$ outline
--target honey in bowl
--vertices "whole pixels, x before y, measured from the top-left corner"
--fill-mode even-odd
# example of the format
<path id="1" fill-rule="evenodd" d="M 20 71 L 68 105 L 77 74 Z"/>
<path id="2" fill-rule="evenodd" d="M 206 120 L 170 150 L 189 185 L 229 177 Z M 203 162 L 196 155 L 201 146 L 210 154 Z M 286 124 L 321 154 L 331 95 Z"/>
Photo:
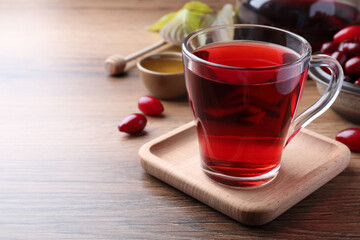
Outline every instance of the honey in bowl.
<path id="1" fill-rule="evenodd" d="M 149 58 L 142 62 L 142 66 L 147 69 L 151 71 L 162 73 L 179 73 L 183 72 L 183 64 L 181 60 L 182 59 L 168 58 L 162 57 L 158 56 L 158 57 Z"/>
<path id="2" fill-rule="evenodd" d="M 150 95 L 162 99 L 173 99 L 181 97 L 185 95 L 186 91 L 184 75 L 182 59 L 182 56 L 180 52 L 165 52 L 150 56 L 145 57 L 138 61 L 137 66 L 140 72 L 140 75 L 146 89 L 149 91 Z"/>

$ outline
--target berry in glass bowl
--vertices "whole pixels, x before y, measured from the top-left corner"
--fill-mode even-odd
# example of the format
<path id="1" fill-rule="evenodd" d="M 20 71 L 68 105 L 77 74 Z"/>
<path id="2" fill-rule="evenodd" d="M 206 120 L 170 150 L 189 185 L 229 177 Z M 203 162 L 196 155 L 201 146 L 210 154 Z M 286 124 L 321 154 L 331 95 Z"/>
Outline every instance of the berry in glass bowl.
<path id="1" fill-rule="evenodd" d="M 340 93 L 334 104 L 331 107 L 334 111 L 346 119 L 360 125 L 360 73 L 360 25 L 352 25 L 341 30 L 334 35 L 332 41 L 323 43 L 321 49 L 321 53 L 329 55 L 335 58 L 342 65 L 345 76 L 343 85 Z M 331 77 L 329 70 L 318 67 L 309 70 L 310 77 L 314 80 L 321 95 L 325 90 Z"/>

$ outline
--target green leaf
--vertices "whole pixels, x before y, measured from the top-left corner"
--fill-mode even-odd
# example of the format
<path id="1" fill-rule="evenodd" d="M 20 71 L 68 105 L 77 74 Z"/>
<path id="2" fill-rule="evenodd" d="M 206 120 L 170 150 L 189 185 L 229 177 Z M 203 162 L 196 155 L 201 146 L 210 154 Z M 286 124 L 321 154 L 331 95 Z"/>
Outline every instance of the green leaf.
<path id="1" fill-rule="evenodd" d="M 213 12 L 212 11 L 212 10 L 208 5 L 203 3 L 199 1 L 193 1 L 186 3 L 183 8 L 189 10 L 193 12 L 193 14 L 200 15 L 207 13 Z"/>
<path id="2" fill-rule="evenodd" d="M 217 13 L 214 22 L 211 23 L 211 26 L 221 25 L 232 24 L 234 23 L 234 13 L 232 4 L 225 4 L 221 10 Z"/>
<path id="3" fill-rule="evenodd" d="M 210 26 L 223 25 L 232 24 L 234 23 L 233 16 L 234 15 L 233 8 L 232 4 L 225 4 L 221 10 L 219 12 L 215 13 L 210 13 L 203 15 L 200 24 L 200 28 L 208 27 Z M 232 29 L 220 31 L 216 37 L 229 40 L 233 39 L 234 31 Z M 205 44 L 207 40 L 205 35 L 198 35 L 200 44 L 201 45 Z"/>
<path id="4" fill-rule="evenodd" d="M 147 27 L 147 30 L 156 32 L 160 30 L 161 29 L 178 15 L 181 15 L 181 19 L 183 19 L 183 23 L 186 23 L 185 22 L 190 25 L 183 28 L 185 29 L 189 29 L 185 31 L 187 32 L 191 30 L 192 30 L 196 31 L 199 27 L 199 23 L 197 22 L 200 21 L 194 17 L 197 16 L 201 16 L 206 14 L 212 12 L 212 9 L 207 5 L 201 2 L 197 1 L 193 1 L 186 3 L 183 8 L 176 12 L 173 12 L 166 15 L 160 18 L 156 23 L 151 26 Z M 187 20 L 186 17 L 190 17 L 190 20 Z M 198 28 L 196 30 L 195 27 L 196 26 L 198 26 Z"/>
<path id="5" fill-rule="evenodd" d="M 209 14 L 204 14 L 204 15 L 200 17 L 200 28 L 203 28 L 211 26 L 211 25 L 214 21 L 216 19 L 217 15 L 216 13 L 207 13 Z"/>
<path id="6" fill-rule="evenodd" d="M 223 8 L 217 13 L 213 11 L 209 6 L 201 2 L 197 1 L 193 1 L 185 4 L 183 8 L 176 12 L 171 13 L 162 17 L 158 22 L 148 28 L 148 30 L 153 31 L 160 31 L 160 36 L 166 41 L 176 45 L 180 46 L 184 38 L 189 34 L 201 28 L 216 25 L 230 24 L 233 23 L 233 8 L 231 4 L 225 4 Z M 229 34 L 228 34 L 231 39 L 230 32 Z"/>
<path id="7" fill-rule="evenodd" d="M 184 37 L 200 28 L 200 18 L 195 14 L 191 11 L 184 9 L 183 11 L 182 20 L 182 24 L 184 31 Z"/>
<path id="8" fill-rule="evenodd" d="M 189 10 L 183 9 L 178 12 L 174 18 L 163 27 L 160 31 L 160 35 L 165 41 L 170 42 L 175 45 L 180 46 L 184 38 L 183 16 L 183 15 L 187 14 L 185 12 Z"/>
<path id="9" fill-rule="evenodd" d="M 178 12 L 172 12 L 160 18 L 156 23 L 151 26 L 147 27 L 147 30 L 155 32 L 160 30 L 162 28 L 176 16 Z"/>

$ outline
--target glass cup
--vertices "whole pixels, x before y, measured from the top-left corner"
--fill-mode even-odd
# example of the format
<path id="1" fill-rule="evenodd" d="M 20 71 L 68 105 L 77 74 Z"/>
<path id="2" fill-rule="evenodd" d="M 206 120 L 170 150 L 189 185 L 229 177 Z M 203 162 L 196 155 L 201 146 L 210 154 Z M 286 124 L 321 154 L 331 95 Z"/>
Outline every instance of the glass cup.
<path id="1" fill-rule="evenodd" d="M 257 187 L 268 183 L 275 178 L 279 171 L 282 152 L 287 143 L 305 126 L 328 109 L 335 100 L 341 88 L 344 76 L 342 68 L 336 60 L 326 55 L 319 55 L 311 56 L 311 46 L 305 39 L 291 32 L 267 26 L 238 24 L 211 27 L 200 30 L 189 35 L 184 41 L 182 48 L 187 91 L 195 119 L 203 170 L 210 178 L 220 183 L 241 188 Z M 332 79 L 326 91 L 318 101 L 298 116 L 294 118 L 307 76 L 309 66 L 325 66 L 330 68 L 332 72 Z"/>

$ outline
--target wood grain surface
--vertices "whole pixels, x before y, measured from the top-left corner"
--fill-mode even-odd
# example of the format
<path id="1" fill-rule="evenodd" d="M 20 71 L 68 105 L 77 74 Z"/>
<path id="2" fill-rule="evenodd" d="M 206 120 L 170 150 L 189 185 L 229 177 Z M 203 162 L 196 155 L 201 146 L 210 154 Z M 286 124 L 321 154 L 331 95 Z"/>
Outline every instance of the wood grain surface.
<path id="1" fill-rule="evenodd" d="M 128 136 L 117 131 L 117 124 L 128 114 L 138 112 L 137 99 L 147 93 L 139 78 L 139 74 L 132 63 L 128 65 L 128 73 L 121 77 L 110 77 L 105 74 L 103 63 L 106 57 L 115 54 L 127 55 L 161 40 L 157 34 L 147 32 L 144 28 L 166 13 L 178 10 L 185 1 L 181 0 L 73 0 L 1 0 L 0 5 L 0 200 L 0 239 L 8 240 L 21 239 L 227 239 L 360 239 L 360 155 L 353 152 L 349 166 L 344 172 L 271 223 L 255 228 L 243 225 L 220 213 L 145 173 L 140 165 L 137 152 L 144 143 L 192 120 L 192 115 L 186 100 L 164 101 L 165 111 L 163 117 L 149 117 L 145 133 L 139 136 Z M 357 125 L 345 121 L 330 110 L 308 126 L 309 129 L 333 139 L 339 130 Z M 308 81 L 299 111 L 314 102 L 319 96 L 312 81 Z M 228 1 L 211 1 L 205 1 L 215 9 Z"/>

